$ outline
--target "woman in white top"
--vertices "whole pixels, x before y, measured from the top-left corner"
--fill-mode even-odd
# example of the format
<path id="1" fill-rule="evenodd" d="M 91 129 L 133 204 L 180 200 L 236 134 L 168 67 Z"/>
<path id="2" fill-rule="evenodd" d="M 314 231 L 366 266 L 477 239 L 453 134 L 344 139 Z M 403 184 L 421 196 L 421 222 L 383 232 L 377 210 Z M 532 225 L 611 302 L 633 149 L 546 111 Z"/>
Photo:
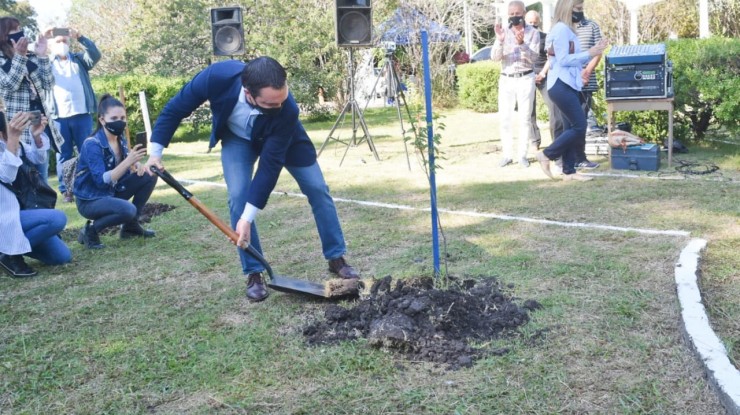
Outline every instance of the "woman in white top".
<path id="1" fill-rule="evenodd" d="M 550 170 L 550 161 L 563 157 L 563 180 L 591 180 L 591 178 L 577 173 L 575 169 L 577 143 L 585 138 L 587 124 L 585 115 L 580 105 L 580 92 L 583 85 L 581 74 L 582 68 L 592 57 L 602 54 L 608 43 L 605 38 L 587 51 L 582 51 L 576 33 L 576 24 L 582 17 L 584 0 L 559 0 L 555 9 L 554 20 L 555 24 L 547 38 L 547 46 L 550 57 L 550 67 L 547 80 L 547 89 L 552 102 L 556 104 L 563 116 L 564 131 L 551 145 L 536 155 L 543 170 L 549 177 L 554 178 Z"/>
<path id="2" fill-rule="evenodd" d="M 45 162 L 49 147 L 49 141 L 43 131 L 47 123 L 46 117 L 42 117 L 41 123 L 31 128 L 31 113 L 19 112 L 6 125 L 4 113 L 0 113 L 0 182 L 0 219 L 0 267 L 14 277 L 29 277 L 37 274 L 24 261 L 23 254 L 50 265 L 67 263 L 71 261 L 71 252 L 58 235 L 65 227 L 67 218 L 63 212 L 52 209 L 21 210 L 15 193 L 5 186 L 14 183 L 19 168 L 23 162 L 20 157 L 22 145 L 26 156 L 31 163 L 38 164 Z M 30 127 L 33 140 L 32 145 L 20 144 L 21 132 Z"/>

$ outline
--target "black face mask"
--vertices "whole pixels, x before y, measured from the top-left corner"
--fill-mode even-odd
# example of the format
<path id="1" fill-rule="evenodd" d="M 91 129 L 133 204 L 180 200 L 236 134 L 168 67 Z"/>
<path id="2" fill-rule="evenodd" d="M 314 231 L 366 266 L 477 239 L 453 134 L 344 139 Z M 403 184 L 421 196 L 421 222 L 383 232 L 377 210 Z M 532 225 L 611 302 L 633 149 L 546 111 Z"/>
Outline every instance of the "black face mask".
<path id="1" fill-rule="evenodd" d="M 273 116 L 277 115 L 281 112 L 282 108 L 282 105 L 281 107 L 273 108 L 266 108 L 255 104 L 255 108 L 259 109 L 264 115 Z"/>
<path id="2" fill-rule="evenodd" d="M 508 21 L 510 26 L 517 26 L 523 24 L 524 20 L 525 19 L 521 16 L 511 16 L 513 17 L 509 17 Z"/>
<path id="3" fill-rule="evenodd" d="M 103 126 L 107 131 L 116 136 L 119 136 L 123 134 L 127 125 L 126 121 L 120 120 L 108 122 Z"/>
<path id="4" fill-rule="evenodd" d="M 578 12 L 574 11 L 572 13 L 572 20 L 574 23 L 578 23 L 584 20 L 585 19 L 584 12 L 582 11 Z"/>
<path id="5" fill-rule="evenodd" d="M 9 43 L 12 39 L 16 44 L 21 38 L 25 37 L 24 31 L 22 29 L 20 32 L 8 35 Z"/>

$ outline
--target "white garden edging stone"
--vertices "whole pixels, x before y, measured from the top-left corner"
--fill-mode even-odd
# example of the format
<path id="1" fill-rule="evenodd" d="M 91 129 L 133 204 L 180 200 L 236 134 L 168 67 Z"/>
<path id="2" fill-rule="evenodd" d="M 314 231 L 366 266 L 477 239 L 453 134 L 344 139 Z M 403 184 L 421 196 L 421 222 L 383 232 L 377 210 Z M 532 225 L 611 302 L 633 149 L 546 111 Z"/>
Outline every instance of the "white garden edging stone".
<path id="1" fill-rule="evenodd" d="M 740 372 L 729 360 L 726 349 L 711 327 L 702 300 L 698 284 L 698 268 L 701 251 L 706 247 L 707 241 L 702 239 L 692 239 L 682 251 L 675 267 L 675 279 L 678 297 L 680 302 L 684 336 L 703 364 L 710 383 L 716 390 L 724 406 L 730 415 L 740 415 Z"/>

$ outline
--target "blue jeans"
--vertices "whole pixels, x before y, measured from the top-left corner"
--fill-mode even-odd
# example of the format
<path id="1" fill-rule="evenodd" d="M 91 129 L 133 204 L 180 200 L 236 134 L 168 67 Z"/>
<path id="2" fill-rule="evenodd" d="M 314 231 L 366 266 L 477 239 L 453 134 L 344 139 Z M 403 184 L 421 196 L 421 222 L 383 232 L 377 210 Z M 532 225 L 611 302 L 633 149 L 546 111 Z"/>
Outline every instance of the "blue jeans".
<path id="1" fill-rule="evenodd" d="M 581 106 L 580 93 L 560 80 L 558 79 L 551 89 L 548 91 L 550 99 L 558 108 L 561 111 L 564 130 L 555 140 L 551 145 L 546 148 L 543 152 L 551 161 L 561 157 L 563 158 L 563 174 L 569 175 L 575 173 L 575 165 L 578 151 L 581 147 L 581 142 L 585 142 L 586 126 L 586 117 Z"/>
<path id="2" fill-rule="evenodd" d="M 32 251 L 25 255 L 38 260 L 48 265 L 57 265 L 70 262 L 72 258 L 71 251 L 61 239 L 58 234 L 63 230 L 66 225 L 67 219 L 66 215 L 61 211 L 52 209 L 35 209 L 31 210 L 20 210 L 20 216 L 21 226 L 26 237 L 30 243 Z"/>
<path id="3" fill-rule="evenodd" d="M 550 98 L 548 89 L 547 88 L 547 77 L 541 81 L 540 85 L 535 85 L 540 92 L 545 103 L 548 109 L 549 127 L 550 129 L 551 141 L 554 141 L 557 136 L 561 134 L 563 130 L 562 119 L 560 112 Z M 536 125 L 536 100 L 533 106 L 532 118 L 533 126 L 533 133 Z M 539 129 L 537 129 L 536 136 L 537 141 L 532 143 L 539 145 L 541 142 Z"/>
<path id="4" fill-rule="evenodd" d="M 139 176 L 135 174 L 129 174 L 117 184 L 118 191 L 112 196 L 89 200 L 76 198 L 76 204 L 79 212 L 83 217 L 94 221 L 92 225 L 97 233 L 107 227 L 130 223 L 137 220 L 152 193 L 157 181 L 157 177 L 147 175 Z M 133 197 L 132 202 L 127 201 Z"/>
<path id="5" fill-rule="evenodd" d="M 328 260 L 339 258 L 346 252 L 346 246 L 334 203 L 317 161 L 312 166 L 304 167 L 285 167 L 294 178 L 311 206 L 321 242 L 323 255 Z M 254 165 L 260 155 L 253 150 L 251 141 L 236 137 L 230 137 L 222 140 L 221 159 L 229 197 L 229 204 L 231 227 L 235 227 L 246 205 L 254 170 Z M 244 274 L 263 271 L 265 267 L 241 249 L 238 250 Z M 251 227 L 251 244 L 257 251 L 262 252 L 255 221 Z"/>
<path id="6" fill-rule="evenodd" d="M 62 163 L 70 159 L 74 156 L 74 145 L 79 152 L 86 138 L 91 135 L 93 127 L 93 120 L 91 114 L 78 114 L 73 116 L 65 118 L 59 118 L 55 120 L 59 122 L 59 130 L 65 141 L 61 148 L 61 153 L 56 154 L 56 169 L 57 177 L 60 178 L 59 183 L 59 189 L 60 193 L 65 193 L 66 187 L 61 179 L 62 175 Z"/>
<path id="7" fill-rule="evenodd" d="M 587 126 L 588 124 L 588 114 L 593 103 L 593 91 L 581 91 L 579 94 L 579 98 L 581 103 L 581 107 L 587 119 Z M 553 117 L 558 121 L 554 128 L 551 121 L 551 132 L 554 132 L 553 139 L 563 133 L 562 112 L 555 106 L 552 111 L 551 118 Z M 586 140 L 585 142 L 585 135 L 584 138 L 580 144 L 576 154 L 576 164 L 583 162 L 589 162 L 585 153 Z"/>

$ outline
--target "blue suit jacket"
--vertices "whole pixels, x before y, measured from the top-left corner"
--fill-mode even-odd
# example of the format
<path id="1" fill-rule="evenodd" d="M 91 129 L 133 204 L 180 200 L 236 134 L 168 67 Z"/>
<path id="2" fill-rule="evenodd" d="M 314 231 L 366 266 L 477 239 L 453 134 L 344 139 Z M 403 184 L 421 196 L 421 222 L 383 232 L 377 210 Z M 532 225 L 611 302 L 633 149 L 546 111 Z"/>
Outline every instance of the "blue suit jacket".
<path id="1" fill-rule="evenodd" d="M 251 143 L 256 152 L 261 156 L 250 188 L 248 202 L 260 209 L 264 208 L 271 193 L 275 186 L 283 166 L 307 167 L 316 162 L 317 157 L 315 148 L 298 118 L 299 110 L 293 97 L 290 93 L 279 114 L 273 116 L 260 114 L 256 119 L 252 130 Z M 228 131 L 227 121 L 235 106 L 242 91 L 241 74 L 246 64 L 240 61 L 230 60 L 212 64 L 198 74 L 174 97 L 168 102 L 158 117 L 152 132 L 152 141 L 167 147 L 180 122 L 206 101 L 209 101 L 212 114 L 212 129 L 209 147 L 213 147 Z"/>

